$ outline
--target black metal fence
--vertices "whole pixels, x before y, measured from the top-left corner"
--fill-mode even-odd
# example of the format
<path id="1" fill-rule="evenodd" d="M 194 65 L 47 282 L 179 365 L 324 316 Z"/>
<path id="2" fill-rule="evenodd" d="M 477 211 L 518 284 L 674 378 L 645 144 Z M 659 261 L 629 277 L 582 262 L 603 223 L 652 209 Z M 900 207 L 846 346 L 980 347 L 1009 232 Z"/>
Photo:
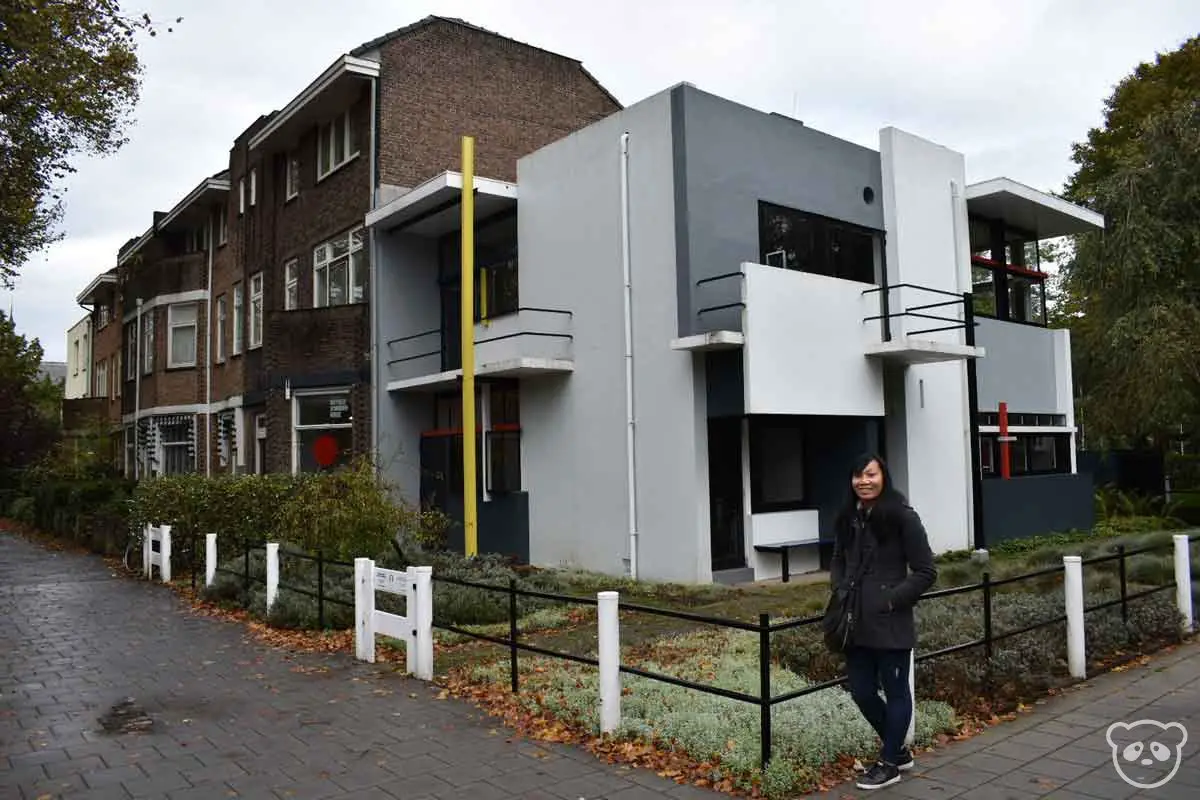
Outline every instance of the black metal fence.
<path id="1" fill-rule="evenodd" d="M 752 622 L 620 602 L 619 611 L 651 615 L 756 634 L 759 641 L 759 687 L 756 695 L 653 672 L 632 665 L 620 664 L 621 673 L 756 705 L 760 714 L 761 764 L 765 768 L 772 755 L 772 709 L 778 705 L 847 683 L 845 675 L 781 694 L 771 693 L 772 635 L 822 624 L 823 614 L 773 623 L 765 612 Z M 985 571 L 980 582 L 926 592 L 921 601 L 977 593 L 982 595 L 982 637 L 941 649 L 915 654 L 914 661 L 919 663 L 981 649 L 989 677 L 996 643 L 1068 622 L 1066 613 L 1009 630 L 994 630 L 995 593 L 1028 581 L 1064 575 L 1066 567 L 1060 565 L 995 580 Z M 437 621 L 436 606 L 433 627 L 509 648 L 511 692 L 520 692 L 519 653 L 523 652 L 599 667 L 598 658 L 560 652 L 521 641 L 518 628 L 518 598 L 538 599 L 567 605 L 597 607 L 597 599 L 517 588 L 515 579 L 503 586 L 434 575 L 433 581 L 507 595 L 509 633 L 507 637 L 489 635 Z M 1176 587 L 1175 580 L 1130 594 L 1126 562 L 1134 556 L 1173 548 L 1173 542 L 1131 549 L 1119 545 L 1113 554 L 1082 560 L 1083 568 L 1117 562 L 1120 592 L 1118 599 L 1083 606 L 1085 615 L 1120 605 L 1123 622 L 1129 622 L 1129 603 Z M 1191 534 L 1188 542 L 1196 542 L 1200 534 Z"/>

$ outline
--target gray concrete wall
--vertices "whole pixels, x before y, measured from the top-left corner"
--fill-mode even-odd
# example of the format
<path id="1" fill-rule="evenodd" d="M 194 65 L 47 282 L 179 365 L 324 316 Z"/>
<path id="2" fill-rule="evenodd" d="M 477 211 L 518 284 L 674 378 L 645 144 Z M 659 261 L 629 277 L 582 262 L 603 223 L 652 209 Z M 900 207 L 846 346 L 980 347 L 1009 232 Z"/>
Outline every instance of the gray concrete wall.
<path id="1" fill-rule="evenodd" d="M 372 388 L 378 395 L 378 418 L 375 422 L 378 456 L 384 477 L 393 484 L 404 499 L 413 502 L 418 500 L 420 481 L 420 432 L 430 426 L 432 414 L 431 395 L 388 392 L 386 385 L 390 375 L 387 362 L 391 357 L 388 341 L 440 327 L 440 311 L 437 278 L 437 254 L 435 241 L 401 233 L 377 234 L 377 267 L 373 274 L 377 284 L 378 305 L 375 315 L 381 363 L 377 373 L 383 378 Z M 426 337 L 426 346 L 437 347 L 441 341 L 436 337 Z"/>
<path id="2" fill-rule="evenodd" d="M 996 411 L 1000 402 L 1006 402 L 1011 413 L 1067 413 L 1068 409 L 1060 407 L 1056 376 L 1057 365 L 1054 331 L 1039 327 L 984 318 L 978 318 L 977 345 L 985 348 L 986 356 L 978 362 L 978 402 L 981 410 Z"/>
<path id="3" fill-rule="evenodd" d="M 685 85 L 674 88 L 672 100 L 677 112 L 673 132 L 677 149 L 675 157 L 681 183 L 676 192 L 687 215 L 676 222 L 680 289 L 680 335 L 718 329 L 741 330 L 737 309 L 696 316 L 699 308 L 737 301 L 740 288 L 736 280 L 722 280 L 696 287 L 696 281 L 737 270 L 741 261 L 759 262 L 759 200 L 765 201 L 880 230 L 884 229 L 880 153 L 814 130 L 791 118 L 767 114 Z M 864 202 L 863 187 L 871 187 L 876 195 L 872 204 Z"/>
<path id="4" fill-rule="evenodd" d="M 704 359 L 668 347 L 678 331 L 671 97 L 663 92 L 529 155 L 518 162 L 521 305 L 573 310 L 575 372 L 568 376 L 522 380 L 523 463 L 529 492 L 530 558 L 537 565 L 571 564 L 620 574 L 629 555 L 627 514 L 623 332 L 623 290 L 620 207 L 620 135 L 630 132 L 630 199 L 634 318 L 640 577 L 692 581 L 710 580 Z"/>

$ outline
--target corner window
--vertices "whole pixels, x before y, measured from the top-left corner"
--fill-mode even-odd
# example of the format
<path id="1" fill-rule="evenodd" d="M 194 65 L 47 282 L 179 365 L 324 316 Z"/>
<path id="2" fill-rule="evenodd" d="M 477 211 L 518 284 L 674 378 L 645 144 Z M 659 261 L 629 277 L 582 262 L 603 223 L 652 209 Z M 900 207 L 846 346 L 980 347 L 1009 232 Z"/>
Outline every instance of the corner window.
<path id="1" fill-rule="evenodd" d="M 805 483 L 803 419 L 794 417 L 773 417 L 753 416 L 749 422 L 749 441 L 751 492 L 751 513 L 765 513 L 802 508 L 805 502 Z"/>
<path id="2" fill-rule="evenodd" d="M 333 306 L 365 302 L 368 264 L 364 247 L 364 232 L 361 226 L 317 246 L 314 251 L 314 286 L 313 307 Z"/>
<path id="3" fill-rule="evenodd" d="M 285 175 L 285 200 L 289 200 L 297 196 L 299 192 L 299 184 L 300 172 L 299 159 L 293 155 L 289 155 L 286 160 Z"/>
<path id="4" fill-rule="evenodd" d="M 1013 477 L 1044 475 L 1069 473 L 1071 469 L 1070 434 L 1033 432 L 1015 434 L 1009 445 L 1009 473 Z M 982 471 L 985 477 L 994 478 L 1002 476 L 1004 451 L 997 434 L 987 433 L 980 436 Z"/>
<path id="5" fill-rule="evenodd" d="M 143 361 L 143 374 L 151 374 L 153 370 L 154 362 L 155 334 L 154 329 L 154 311 L 153 309 L 143 315 L 142 327 L 143 333 L 142 351 Z"/>
<path id="6" fill-rule="evenodd" d="M 197 304 L 186 304 L 172 305 L 168 306 L 168 368 L 195 366 L 197 353 Z"/>
<path id="7" fill-rule="evenodd" d="M 876 231 L 818 215 L 765 202 L 759 202 L 759 222 L 760 264 L 872 284 L 876 283 L 876 252 L 880 246 L 881 235 Z"/>
<path id="8" fill-rule="evenodd" d="M 354 138 L 350 112 L 348 111 L 337 116 L 329 122 L 319 127 L 318 132 L 317 175 L 318 180 L 322 179 L 358 154 Z"/>
<path id="9" fill-rule="evenodd" d="M 223 363 L 225 360 L 225 346 L 227 322 L 227 304 L 226 297 L 223 295 L 217 299 L 215 316 L 216 318 L 214 335 L 215 357 L 215 363 Z"/>
<path id="10" fill-rule="evenodd" d="M 233 321 L 232 344 L 231 353 L 236 356 L 242 352 L 244 328 L 243 289 L 240 283 L 233 286 Z"/>
<path id="11" fill-rule="evenodd" d="M 298 300 L 298 292 L 299 264 L 298 259 L 291 259 L 285 263 L 285 310 L 292 310 L 299 307 Z"/>
<path id="12" fill-rule="evenodd" d="M 293 395 L 293 471 L 308 473 L 334 469 L 349 462 L 353 451 L 353 419 L 350 407 L 350 396 L 347 390 Z"/>
<path id="13" fill-rule="evenodd" d="M 252 349 L 262 346 L 264 309 L 263 305 L 263 276 L 261 272 L 252 276 L 250 280 L 250 338 L 249 347 Z"/>

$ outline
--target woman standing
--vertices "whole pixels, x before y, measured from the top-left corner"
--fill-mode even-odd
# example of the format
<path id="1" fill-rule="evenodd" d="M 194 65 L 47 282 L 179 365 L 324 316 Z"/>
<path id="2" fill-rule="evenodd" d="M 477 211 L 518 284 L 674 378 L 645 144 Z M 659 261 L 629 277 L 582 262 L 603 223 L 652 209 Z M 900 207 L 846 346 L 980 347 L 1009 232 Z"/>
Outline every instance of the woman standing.
<path id="1" fill-rule="evenodd" d="M 849 589 L 851 582 L 857 583 L 855 620 L 845 652 L 849 690 L 860 711 L 882 740 L 880 759 L 856 782 L 860 790 L 878 789 L 900 781 L 900 772 L 913 766 L 913 758 L 905 743 L 914 708 L 908 677 L 916 638 L 913 608 L 919 599 L 936 581 L 937 573 L 928 538 L 918 514 L 893 485 L 884 460 L 876 455 L 860 456 L 851 469 L 851 492 L 835 523 L 835 537 L 831 568 L 831 589 Z"/>

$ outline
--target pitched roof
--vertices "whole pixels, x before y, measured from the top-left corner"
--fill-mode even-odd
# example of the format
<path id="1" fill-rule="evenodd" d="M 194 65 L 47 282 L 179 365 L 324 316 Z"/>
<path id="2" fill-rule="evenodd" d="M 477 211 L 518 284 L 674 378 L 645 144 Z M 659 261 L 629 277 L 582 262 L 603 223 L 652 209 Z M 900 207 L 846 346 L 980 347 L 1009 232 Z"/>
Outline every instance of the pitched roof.
<path id="1" fill-rule="evenodd" d="M 588 79 L 599 89 L 619 108 L 624 108 L 623 104 L 583 66 L 580 60 L 513 39 L 491 30 L 473 24 L 459 18 L 431 15 L 371 40 L 350 51 L 350 55 L 359 57 L 389 42 L 415 32 L 436 23 L 455 25 L 480 33 L 515 43 L 528 48 L 575 64 Z"/>

